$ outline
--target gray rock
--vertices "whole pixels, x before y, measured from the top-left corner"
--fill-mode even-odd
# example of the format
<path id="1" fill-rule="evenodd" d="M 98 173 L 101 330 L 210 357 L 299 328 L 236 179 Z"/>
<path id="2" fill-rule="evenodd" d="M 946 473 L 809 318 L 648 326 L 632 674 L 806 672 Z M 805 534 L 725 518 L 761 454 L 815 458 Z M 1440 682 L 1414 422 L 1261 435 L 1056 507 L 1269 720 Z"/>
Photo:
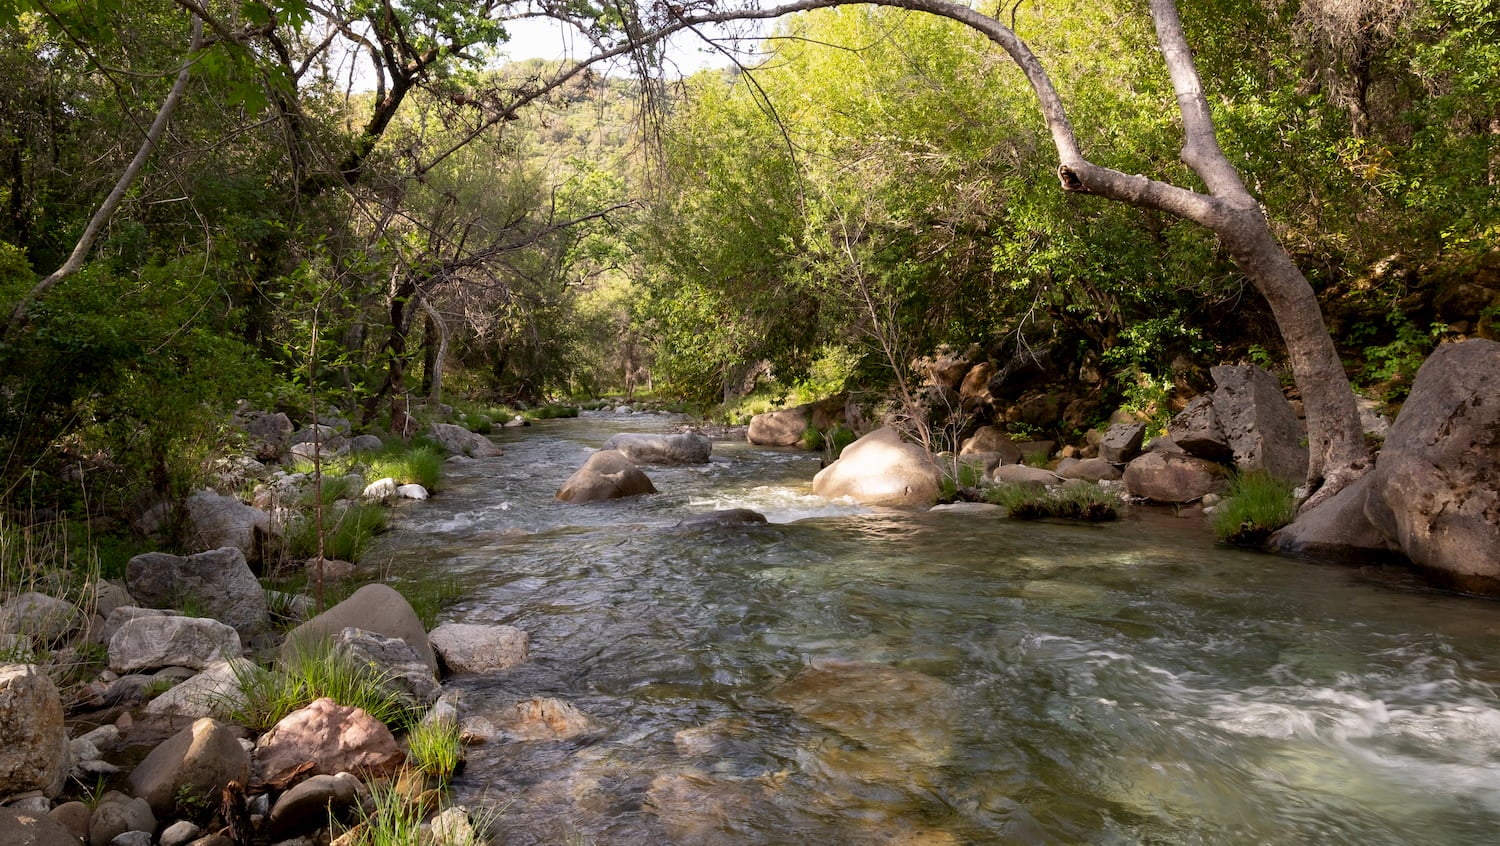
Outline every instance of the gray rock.
<path id="1" fill-rule="evenodd" d="M 34 814 L 38 816 L 47 816 L 51 808 L 51 802 L 47 797 L 40 795 L 32 795 L 23 798 L 8 800 L 5 806 L 20 812 Z"/>
<path id="2" fill-rule="evenodd" d="M 479 458 L 495 456 L 502 454 L 502 450 L 486 437 L 454 424 L 434 424 L 428 432 L 429 436 L 450 454 Z"/>
<path id="3" fill-rule="evenodd" d="M 1500 593 L 1500 342 L 1476 339 L 1439 346 L 1418 371 L 1410 394 L 1389 433 L 1375 467 L 1364 512 L 1383 535 L 1416 564 L 1436 574 L 1460 589 L 1488 593 Z"/>
<path id="4" fill-rule="evenodd" d="M 176 616 L 175 612 L 159 609 L 147 608 L 128 605 L 115 608 L 108 615 L 101 633 L 102 641 L 106 646 L 115 633 L 129 621 L 138 618 Z"/>
<path id="5" fill-rule="evenodd" d="M 40 815 L 10 808 L 0 807 L 0 846 L 79 846 L 80 839 L 61 822 L 46 815 Z"/>
<path id="6" fill-rule="evenodd" d="M 0 633 L 12 633 L 28 636 L 38 644 L 47 645 L 57 643 L 83 626 L 86 620 L 82 612 L 71 603 L 37 592 L 28 592 L 14 596 L 0 605 Z"/>
<path id="7" fill-rule="evenodd" d="M 665 434 L 621 433 L 613 436 L 606 441 L 601 449 L 619 451 L 636 464 L 703 464 L 710 460 L 712 445 L 708 437 L 695 433 Z"/>
<path id="8" fill-rule="evenodd" d="M 143 603 L 158 607 L 181 608 L 185 602 L 195 605 L 207 615 L 239 630 L 253 633 L 267 625 L 269 612 L 264 590 L 249 567 L 240 548 L 225 547 L 185 557 L 156 552 L 136 556 L 127 563 L 127 585 L 131 594 Z"/>
<path id="9" fill-rule="evenodd" d="M 288 634 L 281 649 L 281 659 L 285 661 L 293 657 L 299 648 L 305 648 L 320 639 L 331 643 L 335 635 L 349 626 L 404 640 L 427 665 L 432 675 L 436 676 L 438 665 L 422 623 L 404 597 L 388 585 L 370 584 L 362 587 L 348 598 L 298 627 Z"/>
<path id="10" fill-rule="evenodd" d="M 567 479 L 556 495 L 559 500 L 577 504 L 654 493 L 656 489 L 647 476 L 625 454 L 611 450 L 601 450 L 591 455 L 584 465 Z"/>
<path id="11" fill-rule="evenodd" d="M 202 836 L 202 828 L 189 820 L 179 820 L 166 827 L 161 834 L 158 846 L 185 846 Z"/>
<path id="12" fill-rule="evenodd" d="M 247 785 L 250 774 L 250 759 L 234 733 L 221 722 L 203 717 L 152 750 L 127 777 L 126 784 L 131 794 L 146 801 L 156 815 L 165 816 L 173 813 L 179 801 L 185 798 L 195 802 L 211 802 L 219 797 L 224 786 L 231 780 Z"/>
<path id="13" fill-rule="evenodd" d="M 366 434 L 362 434 L 351 439 L 349 443 L 349 452 L 356 454 L 364 454 L 380 451 L 384 445 L 380 438 L 374 435 Z"/>
<path id="14" fill-rule="evenodd" d="M 479 673 L 510 668 L 525 661 L 529 651 L 529 635 L 524 631 L 514 626 L 447 623 L 435 628 L 429 635 L 433 646 L 451 672 L 458 673 Z"/>
<path id="15" fill-rule="evenodd" d="M 1242 471 L 1262 470 L 1276 478 L 1299 484 L 1305 480 L 1308 464 L 1308 454 L 1296 415 L 1274 376 L 1255 365 L 1213 366 L 1211 373 L 1217 387 L 1213 395 L 1213 410 L 1233 454 L 1235 465 Z"/>
<path id="16" fill-rule="evenodd" d="M 997 466 L 991 477 L 992 482 L 1007 484 L 1024 484 L 1039 487 L 1050 486 L 1059 484 L 1064 480 L 1059 475 L 1045 469 L 1033 467 L 1022 464 Z"/>
<path id="17" fill-rule="evenodd" d="M 31 664 L 0 664 L 0 726 L 4 726 L 4 741 L 0 745 L 0 798 L 37 790 L 50 797 L 61 792 L 69 766 L 69 744 L 63 720 L 63 707 L 57 689 L 45 672 Z"/>
<path id="18" fill-rule="evenodd" d="M 468 846 L 479 841 L 467 809 L 461 806 L 452 806 L 443 810 L 432 819 L 430 829 L 434 846 Z"/>
<path id="19" fill-rule="evenodd" d="M 964 440 L 960 449 L 960 456 L 980 454 L 994 454 L 1000 457 L 995 466 L 1022 463 L 1022 453 L 1008 433 L 998 426 L 985 426 L 977 430 L 974 435 Z"/>
<path id="20" fill-rule="evenodd" d="M 202 551 L 233 547 L 248 555 L 256 555 L 271 531 L 268 515 L 259 509 L 241 502 L 235 497 L 225 496 L 209 491 L 200 491 L 189 496 L 185 504 L 188 523 L 188 542 L 190 547 Z"/>
<path id="21" fill-rule="evenodd" d="M 379 634 L 355 627 L 346 627 L 336 634 L 333 641 L 334 653 L 356 666 L 372 668 L 382 679 L 382 685 L 415 707 L 426 707 L 436 701 L 442 692 L 432 669 L 404 639 Z"/>
<path id="22" fill-rule="evenodd" d="M 263 461 L 276 461 L 283 455 L 290 442 L 291 435 L 295 428 L 290 419 L 283 413 L 269 413 L 254 411 L 246 411 L 235 414 L 234 425 L 246 432 L 256 457 Z"/>
<path id="23" fill-rule="evenodd" d="M 1122 476 L 1121 470 L 1108 460 L 1101 458 L 1090 458 L 1071 460 L 1065 459 L 1058 464 L 1057 475 L 1064 479 L 1077 479 L 1094 482 L 1119 480 Z"/>
<path id="24" fill-rule="evenodd" d="M 768 521 L 764 515 L 749 509 L 736 508 L 719 510 L 685 517 L 676 524 L 676 528 L 685 529 L 702 529 L 749 525 L 765 525 Z"/>
<path id="25" fill-rule="evenodd" d="M 88 805 L 81 801 L 76 800 L 63 803 L 51 809 L 48 815 L 51 819 L 64 826 L 75 839 L 69 846 L 77 846 L 88 839 L 88 827 L 92 811 Z M 0 826 L 5 824 L 1 821 Z"/>
<path id="26" fill-rule="evenodd" d="M 146 834 L 148 845 L 156 826 L 156 818 L 149 804 L 143 799 L 131 797 L 117 791 L 108 792 L 94 809 L 90 817 L 88 839 L 91 846 L 106 846 L 126 832 L 142 832 Z"/>
<path id="27" fill-rule="evenodd" d="M 1359 562 L 1363 561 L 1388 559 L 1395 555 L 1394 547 L 1366 516 L 1365 508 L 1374 478 L 1374 474 L 1368 474 L 1311 511 L 1298 517 L 1296 521 L 1274 533 L 1268 541 L 1271 548 L 1284 554 Z"/>
<path id="28" fill-rule="evenodd" d="M 127 622 L 111 637 L 109 645 L 109 667 L 117 674 L 170 666 L 181 666 L 201 670 L 216 662 L 239 657 L 242 651 L 240 639 L 236 630 L 213 619 L 168 616 L 164 617 L 138 617 Z"/>
<path id="29" fill-rule="evenodd" d="M 1126 463 L 1140 454 L 1146 429 L 1145 423 L 1122 423 L 1111 425 L 1099 443 L 1099 458 L 1111 463 L 1120 464 Z"/>
<path id="30" fill-rule="evenodd" d="M 120 834 L 109 841 L 109 846 L 153 846 L 154 840 L 152 832 L 141 830 L 132 830 Z"/>
<path id="31" fill-rule="evenodd" d="M 345 819 L 361 804 L 360 781 L 349 773 L 341 773 L 337 775 L 323 774 L 315 775 L 299 783 L 281 795 L 272 806 L 265 825 L 266 833 L 275 840 L 313 831 L 327 825 L 329 811 Z"/>
<path id="32" fill-rule="evenodd" d="M 92 584 L 91 588 L 94 601 L 94 613 L 106 618 L 117 608 L 131 606 L 137 604 L 124 585 L 111 581 L 100 580 Z"/>
<path id="33" fill-rule="evenodd" d="M 338 457 L 347 452 L 347 441 L 341 437 L 336 437 L 325 442 L 315 444 L 311 442 L 293 444 L 288 451 L 289 459 L 311 462 L 319 462 Z"/>
<path id="34" fill-rule="evenodd" d="M 1213 403 L 1213 394 L 1209 393 L 1197 396 L 1169 422 L 1167 435 L 1175 447 L 1189 454 L 1212 461 L 1232 461 L 1234 453 L 1220 424 Z"/>
<path id="35" fill-rule="evenodd" d="M 1127 465 L 1123 475 L 1123 482 L 1127 491 L 1133 495 L 1161 503 L 1190 503 L 1219 488 L 1223 482 L 1224 470 L 1220 465 L 1196 457 L 1160 452 L 1148 452 L 1138 457 Z"/>
<path id="36" fill-rule="evenodd" d="M 156 715 L 172 715 L 196 718 L 207 717 L 226 718 L 247 704 L 247 698 L 241 687 L 241 679 L 255 672 L 251 662 L 236 657 L 233 661 L 222 661 L 214 663 L 151 700 L 144 708 L 144 713 Z"/>
<path id="37" fill-rule="evenodd" d="M 821 470 L 813 479 L 813 494 L 829 498 L 850 497 L 863 504 L 883 505 L 932 506 L 941 492 L 941 473 L 928 453 L 917 445 L 906 443 L 895 429 L 884 427 L 862 437 L 844 449 L 839 459 Z"/>

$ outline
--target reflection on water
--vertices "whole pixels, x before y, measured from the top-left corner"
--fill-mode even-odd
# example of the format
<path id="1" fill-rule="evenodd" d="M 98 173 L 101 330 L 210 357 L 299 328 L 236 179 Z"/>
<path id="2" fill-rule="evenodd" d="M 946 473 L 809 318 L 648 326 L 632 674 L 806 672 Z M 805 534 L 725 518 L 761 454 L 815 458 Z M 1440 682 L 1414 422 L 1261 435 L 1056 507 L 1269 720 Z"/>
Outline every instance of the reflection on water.
<path id="1" fill-rule="evenodd" d="M 665 427 L 663 418 L 601 416 L 506 432 L 506 456 L 455 468 L 441 497 L 412 507 L 378 550 L 395 572 L 429 566 L 462 578 L 469 597 L 447 613 L 455 621 L 516 624 L 532 633 L 532 660 L 506 673 L 453 679 L 467 713 L 494 712 L 523 697 L 560 697 L 587 712 L 601 729 L 567 742 L 491 742 L 472 749 L 456 798 L 498 809 L 505 843 L 696 844 L 1226 843 L 1490 844 L 1500 836 L 1500 605 L 1433 593 L 1397 574 L 1324 567 L 1214 547 L 1199 523 L 1153 513 L 1102 526 L 1013 523 L 982 514 L 874 511 L 810 496 L 817 457 L 719 442 L 708 467 L 648 469 L 661 495 L 578 507 L 551 500 L 562 480 L 614 431 Z M 697 531 L 675 528 L 685 515 L 726 507 L 753 507 L 771 524 Z"/>

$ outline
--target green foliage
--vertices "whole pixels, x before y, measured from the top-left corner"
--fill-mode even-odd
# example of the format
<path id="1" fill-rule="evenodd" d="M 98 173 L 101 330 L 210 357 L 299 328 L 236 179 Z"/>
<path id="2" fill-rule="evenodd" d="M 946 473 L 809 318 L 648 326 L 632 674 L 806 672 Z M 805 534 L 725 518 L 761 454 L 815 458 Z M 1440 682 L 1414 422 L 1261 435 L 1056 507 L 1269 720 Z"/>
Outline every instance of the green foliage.
<path id="1" fill-rule="evenodd" d="M 1275 478 L 1264 472 L 1240 473 L 1232 478 L 1226 499 L 1217 505 L 1212 516 L 1212 526 L 1220 540 L 1237 545 L 1260 546 L 1277 529 L 1290 523 L 1296 518 L 1297 508 L 1292 483 Z"/>
<path id="2" fill-rule="evenodd" d="M 384 506 L 372 503 L 359 503 L 341 507 L 330 507 L 324 511 L 323 557 L 358 562 L 376 535 L 385 530 L 387 525 L 387 513 Z M 318 540 L 317 523 L 312 514 L 303 514 L 296 523 L 288 538 L 288 555 L 292 558 L 312 558 L 318 556 Z"/>
<path id="3" fill-rule="evenodd" d="M 432 492 L 440 487 L 443 469 L 444 455 L 439 448 L 428 444 L 391 444 L 377 452 L 360 457 L 360 461 L 368 467 L 370 479 L 393 478 L 400 484 L 418 484 Z"/>
<path id="4" fill-rule="evenodd" d="M 334 650 L 328 640 L 310 640 L 297 641 L 291 656 L 269 670 L 247 661 L 233 663 L 236 680 L 245 697 L 243 702 L 230 702 L 231 721 L 260 731 L 266 731 L 289 714 L 320 698 L 329 698 L 341 705 L 360 708 L 395 731 L 412 725 L 420 715 L 383 673 L 369 666 L 358 664 Z"/>
<path id="5" fill-rule="evenodd" d="M 1051 489 L 1035 485 L 1006 483 L 993 486 L 985 491 L 985 501 L 1005 507 L 1010 517 L 1017 519 L 1060 518 L 1092 522 L 1116 520 L 1119 498 L 1116 493 L 1095 483 L 1081 483 L 1074 481 Z"/>
<path id="6" fill-rule="evenodd" d="M 459 724 L 448 719 L 429 719 L 412 726 L 406 738 L 409 765 L 437 779 L 440 784 L 447 784 L 457 770 L 464 757 Z"/>

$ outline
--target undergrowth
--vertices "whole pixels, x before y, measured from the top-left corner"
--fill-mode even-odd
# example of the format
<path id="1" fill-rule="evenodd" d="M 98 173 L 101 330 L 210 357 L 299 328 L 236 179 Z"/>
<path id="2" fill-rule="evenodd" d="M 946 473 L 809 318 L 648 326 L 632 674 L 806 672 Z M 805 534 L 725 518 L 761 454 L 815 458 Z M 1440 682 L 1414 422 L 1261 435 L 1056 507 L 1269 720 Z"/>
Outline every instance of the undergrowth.
<path id="1" fill-rule="evenodd" d="M 985 501 L 1005 507 L 1012 518 L 1023 519 L 1058 518 L 1098 522 L 1114 520 L 1118 514 L 1119 497 L 1115 492 L 1096 483 L 1082 483 L 1074 482 L 1049 489 L 1035 485 L 1007 483 L 996 485 L 986 490 Z"/>
<path id="2" fill-rule="evenodd" d="M 1231 479 L 1227 498 L 1217 506 L 1212 516 L 1212 527 L 1221 541 L 1242 546 L 1261 546 L 1274 531 L 1292 522 L 1296 518 L 1297 505 L 1292 484 L 1275 478 L 1263 471 L 1237 474 Z"/>

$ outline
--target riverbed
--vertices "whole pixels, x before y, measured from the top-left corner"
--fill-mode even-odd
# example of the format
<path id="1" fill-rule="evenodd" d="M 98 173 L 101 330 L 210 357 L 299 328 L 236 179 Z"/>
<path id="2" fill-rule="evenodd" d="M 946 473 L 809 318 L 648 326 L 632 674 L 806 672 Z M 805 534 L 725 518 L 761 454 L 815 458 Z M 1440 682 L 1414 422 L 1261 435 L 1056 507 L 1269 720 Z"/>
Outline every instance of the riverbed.
<path id="1" fill-rule="evenodd" d="M 1500 834 L 1500 604 L 1438 592 L 1400 570 L 1368 570 L 1297 561 L 1217 546 L 1201 520 L 1143 508 L 1102 526 L 1012 521 L 987 513 L 874 510 L 811 495 L 819 455 L 716 440 L 710 465 L 647 469 L 659 495 L 575 507 L 552 499 L 563 480 L 616 431 L 666 431 L 682 421 L 664 415 L 589 413 L 495 435 L 506 455 L 451 467 L 439 497 L 408 507 L 371 555 L 391 576 L 434 572 L 459 580 L 465 598 L 445 612 L 445 621 L 513 624 L 531 633 L 531 658 L 504 673 L 449 679 L 468 713 L 483 715 L 530 696 L 565 699 L 590 716 L 595 729 L 563 742 L 494 742 L 472 747 L 454 799 L 486 810 L 505 844 L 1493 844 Z M 769 524 L 690 531 L 675 527 L 683 517 L 722 508 L 753 508 Z"/>

